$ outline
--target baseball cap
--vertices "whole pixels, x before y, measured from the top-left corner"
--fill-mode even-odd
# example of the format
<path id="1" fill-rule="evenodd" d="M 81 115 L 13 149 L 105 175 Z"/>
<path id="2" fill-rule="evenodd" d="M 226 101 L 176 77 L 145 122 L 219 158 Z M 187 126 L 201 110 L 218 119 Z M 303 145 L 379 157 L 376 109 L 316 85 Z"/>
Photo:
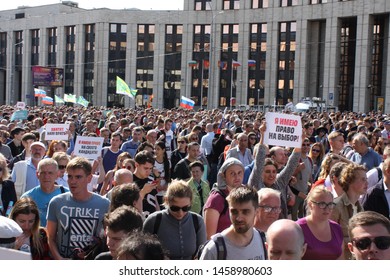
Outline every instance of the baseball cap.
<path id="1" fill-rule="evenodd" d="M 46 149 L 45 145 L 41 142 L 37 141 L 35 142 L 33 142 L 30 147 L 36 146 L 36 145 L 40 146 L 45 149 Z"/>

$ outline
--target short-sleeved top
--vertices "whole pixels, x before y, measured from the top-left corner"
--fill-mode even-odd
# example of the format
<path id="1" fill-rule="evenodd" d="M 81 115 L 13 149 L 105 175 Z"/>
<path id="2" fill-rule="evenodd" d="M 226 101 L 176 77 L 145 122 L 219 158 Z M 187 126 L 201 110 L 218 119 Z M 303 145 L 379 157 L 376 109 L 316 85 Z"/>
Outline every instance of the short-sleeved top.
<path id="1" fill-rule="evenodd" d="M 24 193 L 21 197 L 30 197 L 37 205 L 39 210 L 40 220 L 40 224 L 42 227 L 46 227 L 46 223 L 47 223 L 46 219 L 48 208 L 49 203 L 52 198 L 64 192 L 69 192 L 69 189 L 65 188 L 61 186 L 57 186 L 51 193 L 46 193 L 42 190 L 40 186 L 38 186 Z"/>
<path id="2" fill-rule="evenodd" d="M 51 221 L 57 223 L 56 245 L 61 256 L 65 258 L 71 258 L 77 248 L 85 248 L 93 242 L 95 237 L 102 237 L 103 233 L 103 221 L 105 213 L 107 213 L 109 208 L 109 200 L 93 193 L 89 199 L 85 201 L 78 201 L 73 198 L 70 192 L 58 195 L 51 200 L 48 208 L 47 221 Z"/>
<path id="3" fill-rule="evenodd" d="M 332 236 L 331 240 L 327 242 L 323 242 L 317 239 L 313 234 L 308 226 L 306 218 L 302 218 L 295 222 L 300 225 L 303 231 L 305 240 L 307 244 L 307 249 L 305 254 L 302 259 L 307 260 L 335 260 L 339 258 L 342 253 L 343 235 L 342 230 L 340 225 L 330 219 L 329 222 Z"/>
<path id="4" fill-rule="evenodd" d="M 217 210 L 220 214 L 217 227 L 217 233 L 221 232 L 225 229 L 229 227 L 231 224 L 229 213 L 229 209 L 227 208 L 225 212 L 226 213 L 221 214 L 222 213 L 224 209 L 225 205 L 225 201 L 226 199 L 220 194 L 214 191 L 211 191 L 207 200 L 204 206 L 205 210 L 209 208 Z M 228 190 L 223 190 L 227 197 L 228 193 Z"/>
<path id="5" fill-rule="evenodd" d="M 152 190 L 152 191 L 145 195 L 144 199 L 143 200 L 143 206 L 144 216 L 146 217 L 153 213 L 160 208 L 156 207 L 158 206 L 158 202 L 156 198 L 157 192 L 156 188 Z M 136 183 L 140 190 L 142 190 L 145 184 L 150 183 L 154 180 L 150 177 L 143 179 L 138 178 L 134 173 L 133 175 L 133 182 Z"/>

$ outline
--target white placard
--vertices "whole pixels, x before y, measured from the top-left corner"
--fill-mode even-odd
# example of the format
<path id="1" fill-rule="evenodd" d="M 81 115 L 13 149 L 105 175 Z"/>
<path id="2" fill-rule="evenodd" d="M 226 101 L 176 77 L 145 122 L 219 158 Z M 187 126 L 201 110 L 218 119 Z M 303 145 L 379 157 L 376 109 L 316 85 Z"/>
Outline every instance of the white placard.
<path id="1" fill-rule="evenodd" d="M 302 138 L 302 130 L 301 117 L 296 115 L 276 113 L 268 112 L 266 115 L 266 121 L 267 129 L 264 136 L 264 144 L 276 146 L 297 147 L 301 148 Z"/>
<path id="2" fill-rule="evenodd" d="M 69 126 L 69 122 L 68 124 L 46 124 L 45 127 L 45 140 L 68 140 L 69 136 L 68 135 Z"/>
<path id="3" fill-rule="evenodd" d="M 0 260 L 31 260 L 31 253 L 24 252 L 17 250 L 9 249 L 0 247 Z"/>
<path id="4" fill-rule="evenodd" d="M 81 136 L 77 136 L 74 151 L 74 155 L 93 160 L 96 160 L 101 154 L 104 138 L 102 137 L 95 137 Z"/>
<path id="5" fill-rule="evenodd" d="M 25 102 L 19 101 L 16 103 L 16 108 L 24 110 L 26 106 Z"/>

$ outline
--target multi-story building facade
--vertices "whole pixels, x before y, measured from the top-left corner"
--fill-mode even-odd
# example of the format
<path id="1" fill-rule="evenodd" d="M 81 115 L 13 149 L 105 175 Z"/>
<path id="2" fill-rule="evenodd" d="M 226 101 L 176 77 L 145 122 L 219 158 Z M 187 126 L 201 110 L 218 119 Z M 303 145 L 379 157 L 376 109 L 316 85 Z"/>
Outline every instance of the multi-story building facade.
<path id="1" fill-rule="evenodd" d="M 210 109 L 241 104 L 252 105 L 284 105 L 291 99 L 297 103 L 302 97 L 319 97 L 331 106 L 337 106 L 340 110 L 367 111 L 380 109 L 390 113 L 390 82 L 389 27 L 390 1 L 384 0 L 185 0 L 183 10 L 173 11 L 155 11 L 98 9 L 86 10 L 78 7 L 78 3 L 67 1 L 57 4 L 34 7 L 20 7 L 14 10 L 0 11 L 0 104 L 13 104 L 21 100 L 31 105 L 36 103 L 33 94 L 32 66 L 56 67 L 64 69 L 64 83 L 62 87 L 44 87 L 48 94 L 61 96 L 65 93 L 82 96 L 96 106 L 132 106 L 150 102 L 154 107 L 167 108 L 178 106 L 182 95 L 195 100 L 195 105 Z M 129 86 L 138 90 L 135 100 L 123 95 L 116 94 L 116 75 L 125 80 Z"/>

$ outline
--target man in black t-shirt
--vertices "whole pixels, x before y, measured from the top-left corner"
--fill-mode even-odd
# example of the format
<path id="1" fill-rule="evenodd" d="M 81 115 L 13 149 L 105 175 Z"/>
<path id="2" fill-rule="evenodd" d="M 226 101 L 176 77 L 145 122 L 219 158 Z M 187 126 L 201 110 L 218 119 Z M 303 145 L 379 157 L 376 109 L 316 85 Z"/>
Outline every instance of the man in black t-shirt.
<path id="1" fill-rule="evenodd" d="M 152 173 L 155 161 L 154 155 L 150 152 L 146 151 L 142 151 L 137 153 L 135 157 L 136 167 L 135 171 L 133 175 L 133 182 L 136 183 L 140 190 L 140 195 L 143 200 L 143 209 L 145 218 L 150 214 L 161 209 L 160 208 L 156 197 L 157 191 L 156 189 L 159 184 L 158 178 L 153 178 Z"/>

